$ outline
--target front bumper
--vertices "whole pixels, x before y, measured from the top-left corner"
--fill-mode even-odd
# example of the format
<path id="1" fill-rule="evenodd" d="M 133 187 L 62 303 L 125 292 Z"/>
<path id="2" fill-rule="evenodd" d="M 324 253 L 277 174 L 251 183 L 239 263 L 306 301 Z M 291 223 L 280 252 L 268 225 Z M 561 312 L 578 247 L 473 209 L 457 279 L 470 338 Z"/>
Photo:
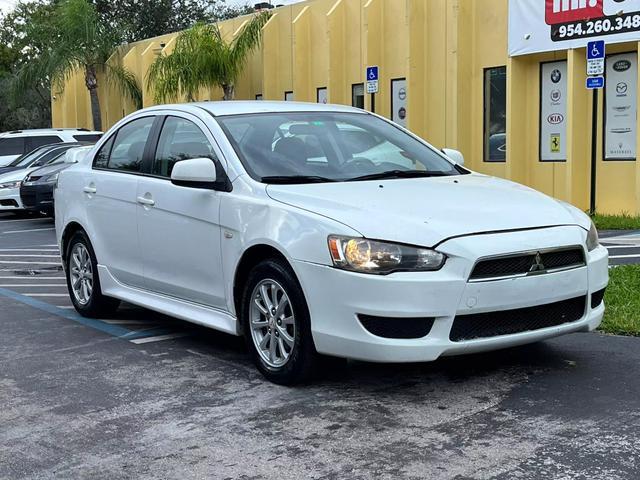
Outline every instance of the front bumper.
<path id="1" fill-rule="evenodd" d="M 602 246 L 587 254 L 587 265 L 567 271 L 493 281 L 468 283 L 467 279 L 476 260 L 481 257 L 562 246 L 584 245 L 587 233 L 579 227 L 557 227 L 531 231 L 465 237 L 447 241 L 437 248 L 449 257 L 442 270 L 435 272 L 403 273 L 381 276 L 352 273 L 326 266 L 298 261 L 293 264 L 305 293 L 311 316 L 311 327 L 316 349 L 324 354 L 376 362 L 402 362 L 433 361 L 441 356 L 471 353 L 521 345 L 572 332 L 594 330 L 601 323 L 604 312 L 604 304 L 591 308 L 591 294 L 602 290 L 608 283 L 608 252 Z M 551 327 L 505 335 L 453 342 L 449 337 L 456 315 L 494 312 L 550 304 L 581 296 L 586 298 L 584 313 L 578 320 Z M 358 319 L 359 314 L 392 320 L 396 318 L 435 318 L 430 332 L 422 338 L 403 339 L 379 337 L 369 332 Z"/>
<path id="2" fill-rule="evenodd" d="M 52 213 L 54 208 L 54 200 L 53 196 L 54 186 L 53 184 L 23 184 L 20 189 L 20 196 L 23 207 L 28 210 L 49 212 Z"/>
<path id="3" fill-rule="evenodd" d="M 23 206 L 21 201 L 19 188 L 7 188 L 5 189 L 0 189 L 0 211 L 22 210 Z"/>

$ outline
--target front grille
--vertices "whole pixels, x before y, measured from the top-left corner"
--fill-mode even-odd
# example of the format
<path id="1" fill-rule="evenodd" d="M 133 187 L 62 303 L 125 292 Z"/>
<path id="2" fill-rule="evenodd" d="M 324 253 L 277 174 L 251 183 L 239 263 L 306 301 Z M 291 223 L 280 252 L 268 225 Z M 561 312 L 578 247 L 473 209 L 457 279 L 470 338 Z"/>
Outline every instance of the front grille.
<path id="1" fill-rule="evenodd" d="M 30 207 L 35 205 L 36 203 L 36 196 L 35 192 L 28 192 L 23 189 L 25 188 L 22 188 L 20 194 L 21 200 L 24 206 L 26 207 Z"/>
<path id="2" fill-rule="evenodd" d="M 536 272 L 537 273 L 542 273 L 559 269 L 576 268 L 585 265 L 584 251 L 578 247 L 574 247 L 568 249 L 545 251 L 536 252 L 536 251 L 500 257 L 491 258 L 479 261 L 474 268 L 470 277 L 471 281 L 488 280 L 495 278 L 523 275 L 530 273 L 536 267 L 542 264 L 545 270 Z M 539 253 L 539 262 L 536 260 Z"/>
<path id="3" fill-rule="evenodd" d="M 429 334 L 433 326 L 434 318 L 395 318 L 377 317 L 366 315 L 358 315 L 359 320 L 366 330 L 375 335 L 380 337 L 398 339 L 411 339 L 422 338 Z"/>
<path id="4" fill-rule="evenodd" d="M 607 289 L 603 289 L 592 293 L 591 300 L 591 308 L 597 308 L 602 302 L 604 298 L 605 290 Z"/>
<path id="5" fill-rule="evenodd" d="M 587 296 L 581 296 L 566 300 L 549 304 L 510 310 L 456 316 L 450 333 L 450 340 L 455 342 L 513 334 L 547 328 L 573 322 L 581 319 L 584 315 Z"/>

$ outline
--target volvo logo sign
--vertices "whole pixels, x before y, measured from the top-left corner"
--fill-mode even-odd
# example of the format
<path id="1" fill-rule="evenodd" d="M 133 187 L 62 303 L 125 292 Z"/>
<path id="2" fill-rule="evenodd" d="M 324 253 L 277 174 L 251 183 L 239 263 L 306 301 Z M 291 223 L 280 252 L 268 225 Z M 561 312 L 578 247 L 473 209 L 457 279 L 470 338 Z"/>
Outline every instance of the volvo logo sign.
<path id="1" fill-rule="evenodd" d="M 546 272 L 546 268 L 542 262 L 542 260 L 540 252 L 537 252 L 534 258 L 534 262 L 529 271 L 529 274 L 535 274 L 544 273 Z"/>

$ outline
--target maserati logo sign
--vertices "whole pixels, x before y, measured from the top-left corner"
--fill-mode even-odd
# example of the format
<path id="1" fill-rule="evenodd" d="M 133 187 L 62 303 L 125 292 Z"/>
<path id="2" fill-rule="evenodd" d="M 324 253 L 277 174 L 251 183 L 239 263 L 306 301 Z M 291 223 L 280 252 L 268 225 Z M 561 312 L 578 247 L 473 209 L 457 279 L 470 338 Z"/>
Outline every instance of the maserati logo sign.
<path id="1" fill-rule="evenodd" d="M 537 252 L 534 258 L 534 262 L 529 271 L 529 274 L 542 273 L 546 272 L 546 268 L 542 262 L 542 260 L 540 252 Z"/>

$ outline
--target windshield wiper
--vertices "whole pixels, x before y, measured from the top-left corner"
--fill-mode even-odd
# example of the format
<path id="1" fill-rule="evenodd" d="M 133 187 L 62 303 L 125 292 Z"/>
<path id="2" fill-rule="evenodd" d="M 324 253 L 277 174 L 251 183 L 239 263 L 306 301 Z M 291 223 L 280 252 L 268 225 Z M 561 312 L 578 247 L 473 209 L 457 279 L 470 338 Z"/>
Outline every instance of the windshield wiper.
<path id="1" fill-rule="evenodd" d="M 316 183 L 320 183 L 335 182 L 336 180 L 320 176 L 304 175 L 294 175 L 290 176 L 266 176 L 261 178 L 262 183 L 281 184 L 295 184 Z"/>
<path id="2" fill-rule="evenodd" d="M 384 179 L 405 178 L 437 177 L 453 175 L 452 173 L 446 172 L 434 172 L 418 170 L 391 170 L 382 172 L 355 177 L 345 181 L 360 181 Z"/>

